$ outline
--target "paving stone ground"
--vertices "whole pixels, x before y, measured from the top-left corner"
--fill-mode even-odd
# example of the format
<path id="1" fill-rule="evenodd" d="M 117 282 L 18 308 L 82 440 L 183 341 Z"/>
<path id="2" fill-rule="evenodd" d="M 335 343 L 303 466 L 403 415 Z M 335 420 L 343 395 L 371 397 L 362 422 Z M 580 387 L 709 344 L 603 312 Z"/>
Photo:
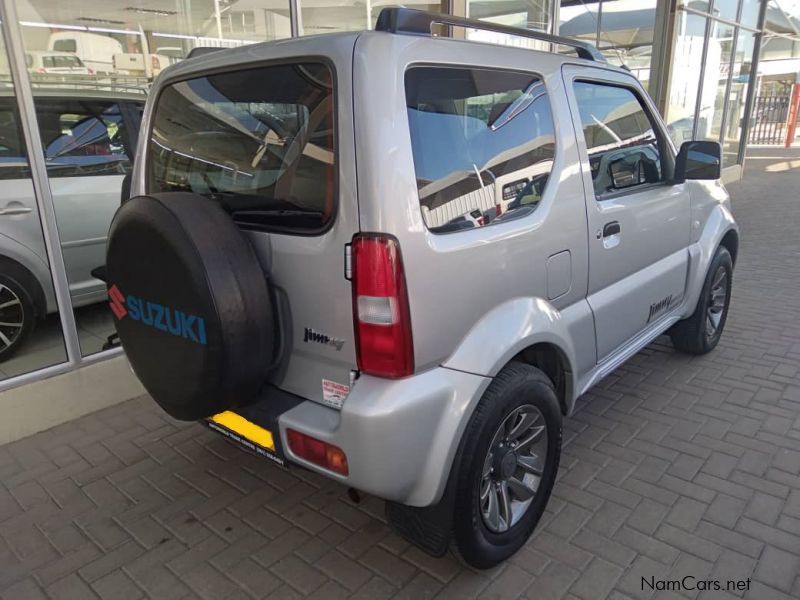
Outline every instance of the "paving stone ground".
<path id="1" fill-rule="evenodd" d="M 529 544 L 507 563 L 485 573 L 466 569 L 451 558 L 432 559 L 400 539 L 385 525 L 382 503 L 371 497 L 354 506 L 341 486 L 295 468 L 288 472 L 243 452 L 200 426 L 171 421 L 147 398 L 135 399 L 0 448 L 0 597 L 32 599 L 239 598 L 515 598 L 583 600 L 641 598 L 747 598 L 757 600 L 800 598 L 800 151 L 756 150 L 750 162 L 744 181 L 731 187 L 742 240 L 728 327 L 716 352 L 704 357 L 678 356 L 664 338 L 655 342 L 580 400 L 578 412 L 567 422 L 561 472 L 546 514 Z M 684 578 L 751 579 L 749 592 L 684 592 L 643 590 L 642 580 Z"/>

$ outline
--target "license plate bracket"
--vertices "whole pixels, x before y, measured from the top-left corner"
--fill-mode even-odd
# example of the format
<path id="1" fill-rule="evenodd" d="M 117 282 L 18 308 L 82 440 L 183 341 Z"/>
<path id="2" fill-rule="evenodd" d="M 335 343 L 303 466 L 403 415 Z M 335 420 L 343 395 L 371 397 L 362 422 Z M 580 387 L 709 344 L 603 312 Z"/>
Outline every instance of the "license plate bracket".
<path id="1" fill-rule="evenodd" d="M 232 411 L 226 411 L 208 418 L 205 422 L 209 428 L 224 436 L 243 448 L 266 458 L 285 468 L 289 467 L 280 443 L 280 436 Z"/>

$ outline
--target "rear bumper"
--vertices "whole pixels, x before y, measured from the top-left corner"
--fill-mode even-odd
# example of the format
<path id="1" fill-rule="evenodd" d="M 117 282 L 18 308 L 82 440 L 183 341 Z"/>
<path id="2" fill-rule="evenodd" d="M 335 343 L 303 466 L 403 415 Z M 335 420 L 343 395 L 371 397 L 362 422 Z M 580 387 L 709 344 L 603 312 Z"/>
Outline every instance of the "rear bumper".
<path id="1" fill-rule="evenodd" d="M 288 460 L 367 493 L 389 500 L 413 506 L 425 506 L 435 503 L 442 495 L 461 436 L 476 404 L 491 379 L 484 377 L 440 367 L 405 379 L 389 380 L 362 375 L 355 383 L 341 410 L 336 410 L 311 401 L 301 401 L 275 417 L 281 445 Z M 346 477 L 328 471 L 294 455 L 289 448 L 285 436 L 288 427 L 338 446 L 346 453 L 350 473 Z"/>

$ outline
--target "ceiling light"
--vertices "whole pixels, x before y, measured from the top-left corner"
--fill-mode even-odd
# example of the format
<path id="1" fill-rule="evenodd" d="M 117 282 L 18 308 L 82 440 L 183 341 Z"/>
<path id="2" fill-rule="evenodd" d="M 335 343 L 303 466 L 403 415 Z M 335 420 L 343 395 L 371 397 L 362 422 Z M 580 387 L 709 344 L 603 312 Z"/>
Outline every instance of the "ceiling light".
<path id="1" fill-rule="evenodd" d="M 163 37 L 183 39 L 190 40 L 196 40 L 196 36 L 182 34 L 164 33 L 155 33 L 151 33 L 153 37 Z"/>
<path id="2" fill-rule="evenodd" d="M 79 21 L 94 23 L 102 23 L 114 25 L 124 25 L 125 21 L 104 19 L 99 18 L 83 17 L 79 17 L 74 20 Z"/>
<path id="3" fill-rule="evenodd" d="M 126 7 L 123 11 L 134 12 L 140 14 L 146 15 L 159 16 L 173 16 L 177 14 L 177 11 L 173 11 L 161 9 L 151 9 L 136 7 Z"/>
<path id="4" fill-rule="evenodd" d="M 140 31 L 135 30 L 123 29 L 106 28 L 98 27 L 87 27 L 87 30 L 91 32 L 114 33 L 128 35 L 143 35 Z"/>
<path id="5" fill-rule="evenodd" d="M 88 28 L 85 26 L 73 25 L 57 24 L 41 22 L 19 21 L 20 25 L 24 26 L 33 27 L 51 28 L 64 29 L 86 31 Z"/>

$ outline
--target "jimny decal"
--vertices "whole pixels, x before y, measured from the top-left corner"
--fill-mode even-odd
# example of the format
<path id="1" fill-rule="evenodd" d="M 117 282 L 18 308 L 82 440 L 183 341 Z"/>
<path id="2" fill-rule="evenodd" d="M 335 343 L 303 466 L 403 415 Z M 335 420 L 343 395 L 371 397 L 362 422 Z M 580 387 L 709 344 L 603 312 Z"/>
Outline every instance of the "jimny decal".
<path id="1" fill-rule="evenodd" d="M 109 289 L 108 293 L 110 301 L 109 305 L 117 320 L 121 320 L 126 317 L 145 325 L 174 336 L 183 338 L 195 343 L 206 345 L 207 341 L 205 321 L 203 317 L 187 313 L 162 304 L 151 302 L 130 294 L 126 296 L 119 289 L 115 283 Z"/>
<path id="2" fill-rule="evenodd" d="M 345 342 L 343 340 L 326 335 L 306 327 L 304 329 L 303 342 L 312 342 L 327 345 L 334 347 L 337 351 L 341 350 Z"/>

